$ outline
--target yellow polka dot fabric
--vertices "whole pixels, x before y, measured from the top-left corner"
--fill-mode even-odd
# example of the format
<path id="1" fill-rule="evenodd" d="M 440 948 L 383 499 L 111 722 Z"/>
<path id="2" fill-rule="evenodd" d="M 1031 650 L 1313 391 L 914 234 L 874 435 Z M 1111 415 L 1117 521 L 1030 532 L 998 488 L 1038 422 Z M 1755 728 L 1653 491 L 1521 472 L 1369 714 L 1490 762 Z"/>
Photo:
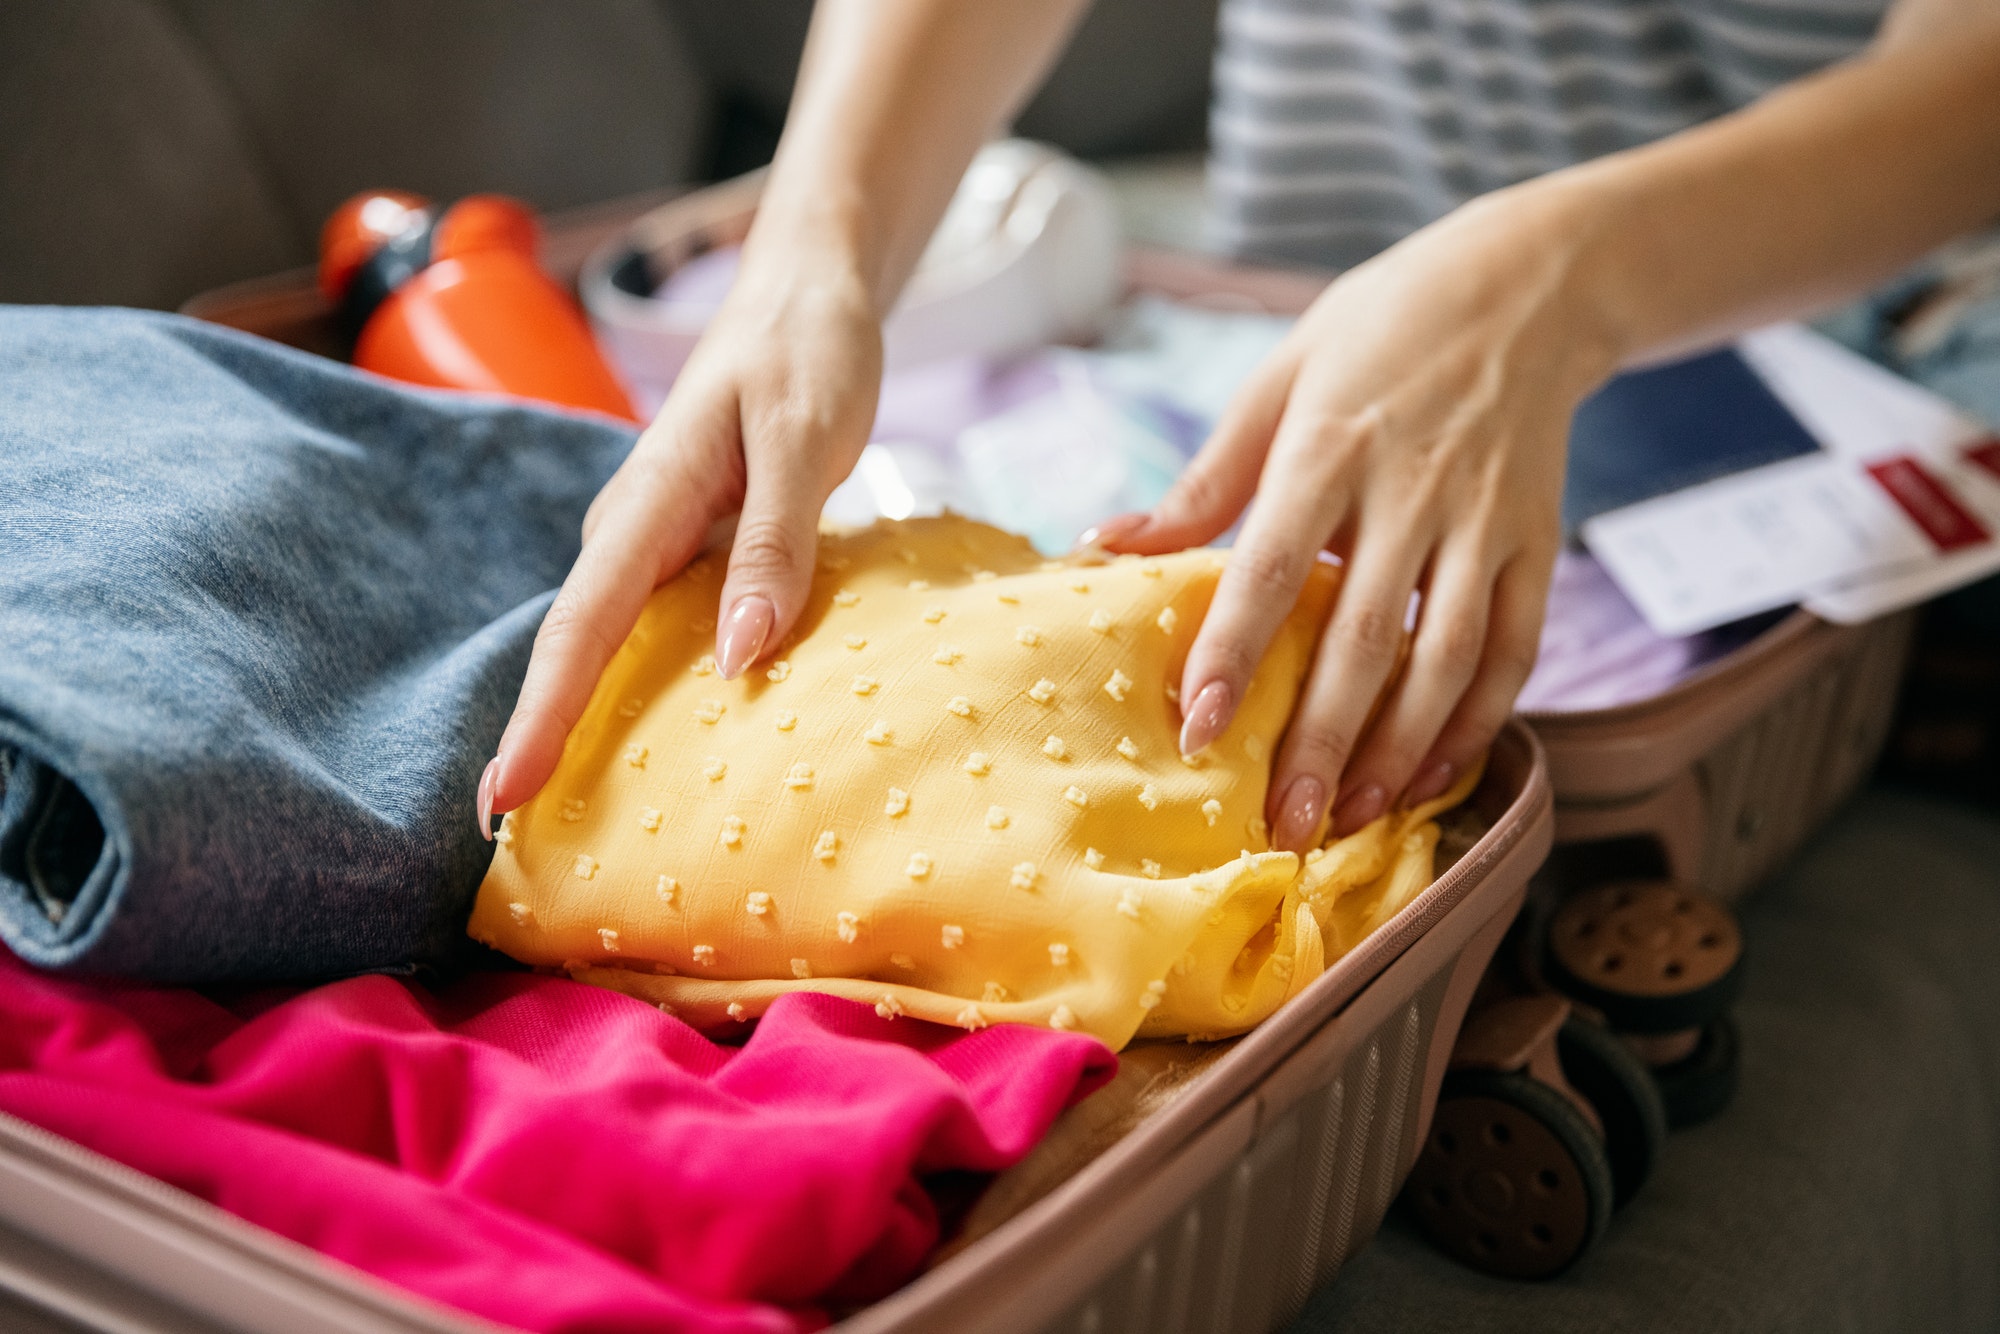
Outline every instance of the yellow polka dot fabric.
<path id="1" fill-rule="evenodd" d="M 1014 1021 L 1088 1032 L 1119 1048 L 1135 1036 L 1229 1035 L 1254 1026 L 1430 882 L 1436 811 L 1463 798 L 1470 780 L 1437 802 L 1389 817 L 1304 859 L 1270 850 L 1263 812 L 1272 757 L 1338 581 L 1335 568 L 1317 568 L 1223 737 L 1191 762 L 1178 755 L 1174 686 L 1223 564 L 1217 551 L 1094 563 L 1042 561 L 1022 538 L 950 516 L 825 537 L 811 600 L 787 644 L 733 683 L 718 677 L 711 652 L 723 567 L 706 558 L 656 592 L 608 669 L 543 793 L 505 819 L 471 919 L 470 934 L 516 958 L 656 1002 L 709 1030 L 749 1021 L 786 990 L 827 991 L 900 1014 L 969 1028 Z"/>

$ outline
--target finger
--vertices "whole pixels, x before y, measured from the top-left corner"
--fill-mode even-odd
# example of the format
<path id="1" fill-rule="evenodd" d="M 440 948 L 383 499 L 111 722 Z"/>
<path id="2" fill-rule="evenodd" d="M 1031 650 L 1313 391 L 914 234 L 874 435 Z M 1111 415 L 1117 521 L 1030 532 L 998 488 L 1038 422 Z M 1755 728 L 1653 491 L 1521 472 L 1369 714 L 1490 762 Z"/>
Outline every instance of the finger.
<path id="1" fill-rule="evenodd" d="M 1374 531 L 1364 524 L 1357 534 L 1355 553 L 1277 762 L 1270 815 L 1276 847 L 1301 852 L 1314 844 L 1349 759 L 1400 659 L 1409 604 L 1430 541 L 1418 539 L 1402 516 L 1377 510 Z"/>
<path id="2" fill-rule="evenodd" d="M 636 456 L 625 466 L 635 469 L 631 483 L 605 510 L 539 627 L 521 693 L 481 789 L 481 828 L 485 832 L 491 813 L 512 810 L 539 791 L 557 765 L 564 743 L 588 703 L 604 667 L 629 634 L 647 598 L 662 578 L 678 570 L 698 551 L 712 516 L 713 490 L 703 485 L 688 450 L 675 450 L 658 462 Z"/>
<path id="3" fill-rule="evenodd" d="M 1259 478 L 1282 419 L 1295 377 L 1295 362 L 1283 353 L 1271 357 L 1236 394 L 1206 443 L 1150 514 L 1141 516 L 1142 521 L 1115 529 L 1110 521 L 1091 534 L 1107 550 L 1156 555 L 1207 543 L 1228 529 L 1256 494 Z"/>
<path id="4" fill-rule="evenodd" d="M 1486 750 L 1511 711 L 1536 662 L 1554 556 L 1552 551 L 1516 557 L 1501 573 L 1494 587 L 1487 641 L 1476 673 L 1416 771 L 1400 803 L 1405 809 L 1443 794 Z"/>
<path id="5" fill-rule="evenodd" d="M 1475 537 L 1447 544 L 1437 556 L 1424 598 L 1406 669 L 1363 736 L 1342 777 L 1333 834 L 1341 837 L 1379 814 L 1404 792 L 1476 675 L 1486 651 L 1496 566 Z M 1351 812 L 1346 803 L 1351 794 L 1382 793 L 1381 802 L 1363 802 Z"/>
<path id="6" fill-rule="evenodd" d="M 1183 724 L 1179 749 L 1188 756 L 1206 747 L 1227 728 L 1271 639 L 1292 610 L 1319 552 L 1345 515 L 1345 500 L 1336 465 L 1344 452 L 1332 442 L 1316 438 L 1307 413 L 1295 410 L 1281 423 L 1260 488 L 1188 656 L 1182 675 Z"/>
<path id="7" fill-rule="evenodd" d="M 853 461 L 861 453 L 874 414 L 872 401 L 861 411 L 826 417 L 775 410 L 745 424 L 754 433 L 745 443 L 747 484 L 722 593 L 716 652 L 719 674 L 729 680 L 774 649 L 792 627 L 803 608 L 812 581 L 820 515 L 828 495 L 840 479 L 831 473 L 831 460 Z"/>

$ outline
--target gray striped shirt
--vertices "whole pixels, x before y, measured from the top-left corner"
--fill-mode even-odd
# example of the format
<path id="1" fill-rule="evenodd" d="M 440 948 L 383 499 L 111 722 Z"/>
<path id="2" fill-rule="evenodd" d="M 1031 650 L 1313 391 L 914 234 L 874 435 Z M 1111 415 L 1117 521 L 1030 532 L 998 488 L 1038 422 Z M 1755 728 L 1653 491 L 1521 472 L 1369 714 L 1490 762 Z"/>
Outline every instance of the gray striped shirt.
<path id="1" fill-rule="evenodd" d="M 1475 195 L 1599 155 L 1644 143 L 1748 103 L 1779 85 L 1858 52 L 1873 37 L 1888 0 L 1225 0 L 1215 72 L 1208 191 L 1213 238 L 1228 254 L 1344 267 L 1364 259 Z"/>

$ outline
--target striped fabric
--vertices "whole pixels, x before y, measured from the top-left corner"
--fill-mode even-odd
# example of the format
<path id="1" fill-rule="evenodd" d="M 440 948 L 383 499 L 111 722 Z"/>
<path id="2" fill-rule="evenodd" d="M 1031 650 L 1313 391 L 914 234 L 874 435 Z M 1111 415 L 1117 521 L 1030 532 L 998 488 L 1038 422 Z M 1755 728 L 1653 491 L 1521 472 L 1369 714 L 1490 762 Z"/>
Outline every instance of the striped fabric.
<path id="1" fill-rule="evenodd" d="M 1225 0 L 1215 73 L 1209 180 L 1212 238 L 1225 253 L 1344 267 L 1363 259 L 1475 195 L 1589 158 L 1656 139 L 1747 103 L 1781 84 L 1853 54 L 1872 38 L 1887 0 Z"/>

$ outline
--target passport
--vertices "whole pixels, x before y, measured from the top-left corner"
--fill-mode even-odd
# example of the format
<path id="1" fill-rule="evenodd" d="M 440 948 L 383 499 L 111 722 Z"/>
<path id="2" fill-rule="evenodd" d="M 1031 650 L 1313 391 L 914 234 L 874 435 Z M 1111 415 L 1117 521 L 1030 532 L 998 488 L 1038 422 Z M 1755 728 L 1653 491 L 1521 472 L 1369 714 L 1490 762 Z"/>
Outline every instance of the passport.
<path id="1" fill-rule="evenodd" d="M 1728 475 L 1820 451 L 1821 446 L 1732 345 L 1665 365 L 1621 373 L 1579 406 L 1572 420 L 1562 513 L 1565 536 L 1574 536 L 1584 521 L 1599 514 Z"/>

